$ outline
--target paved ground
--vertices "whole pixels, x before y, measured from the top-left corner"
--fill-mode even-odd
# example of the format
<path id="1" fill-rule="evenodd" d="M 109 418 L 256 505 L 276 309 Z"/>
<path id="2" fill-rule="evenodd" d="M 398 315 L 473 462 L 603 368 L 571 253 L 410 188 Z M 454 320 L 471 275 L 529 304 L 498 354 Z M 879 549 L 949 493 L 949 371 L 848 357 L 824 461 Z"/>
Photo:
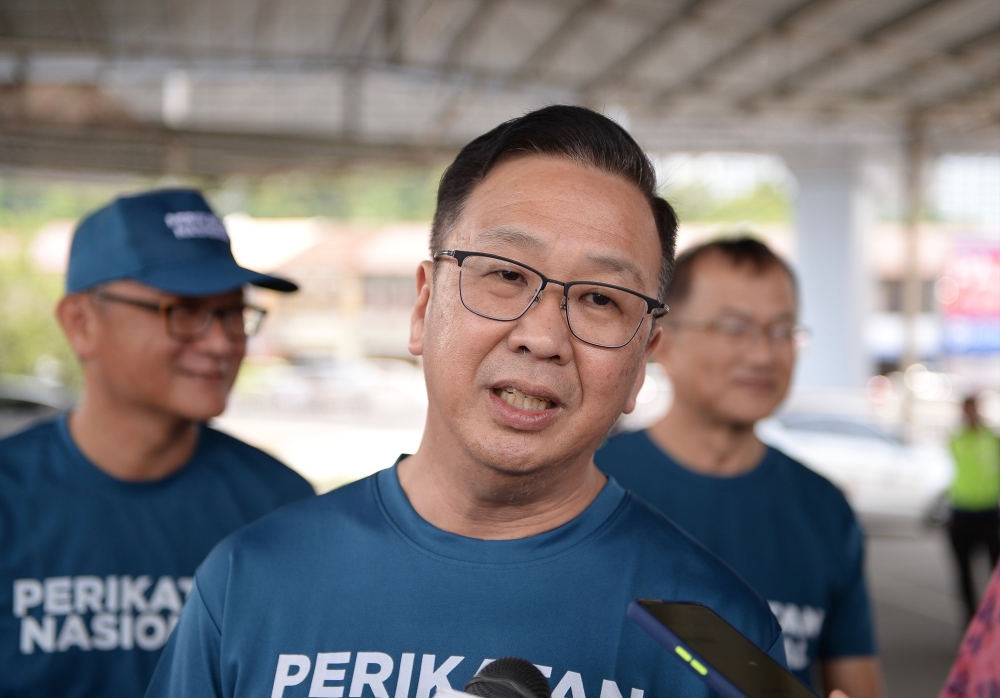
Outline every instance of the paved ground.
<path id="1" fill-rule="evenodd" d="M 949 548 L 943 531 L 936 530 L 905 536 L 871 536 L 868 540 L 868 573 L 870 589 L 874 601 L 877 627 L 885 670 L 888 698 L 934 698 L 938 695 L 952 662 L 963 631 L 962 613 L 956 594 Z M 981 559 L 981 577 L 985 583 L 988 562 Z"/>

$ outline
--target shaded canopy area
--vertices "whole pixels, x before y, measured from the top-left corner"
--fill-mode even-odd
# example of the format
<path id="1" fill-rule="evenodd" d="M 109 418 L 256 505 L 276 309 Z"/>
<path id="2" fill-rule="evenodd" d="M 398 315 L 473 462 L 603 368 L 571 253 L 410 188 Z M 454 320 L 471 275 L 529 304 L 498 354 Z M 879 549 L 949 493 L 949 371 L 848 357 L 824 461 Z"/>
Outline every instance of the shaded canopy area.
<path id="1" fill-rule="evenodd" d="M 1000 2 L 993 0 L 382 0 L 5 0 L 0 6 L 0 165 L 198 175 L 259 174 L 286 169 L 328 171 L 361 161 L 440 161 L 468 140 L 508 118 L 549 103 L 587 104 L 624 122 L 646 148 L 657 151 L 723 149 L 763 150 L 824 144 L 832 148 L 898 145 L 917 133 L 936 151 L 1000 149 Z"/>

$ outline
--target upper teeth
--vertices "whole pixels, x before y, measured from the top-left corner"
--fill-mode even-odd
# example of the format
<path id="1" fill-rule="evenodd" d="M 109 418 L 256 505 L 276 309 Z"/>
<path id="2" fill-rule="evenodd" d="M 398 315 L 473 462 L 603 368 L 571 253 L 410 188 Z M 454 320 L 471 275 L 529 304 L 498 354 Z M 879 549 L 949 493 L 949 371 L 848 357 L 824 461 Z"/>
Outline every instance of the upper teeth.
<path id="1" fill-rule="evenodd" d="M 495 391 L 498 396 L 505 401 L 510 404 L 520 408 L 532 410 L 544 410 L 550 408 L 552 404 L 550 400 L 545 399 L 525 394 L 521 391 L 511 387 L 506 387 Z"/>

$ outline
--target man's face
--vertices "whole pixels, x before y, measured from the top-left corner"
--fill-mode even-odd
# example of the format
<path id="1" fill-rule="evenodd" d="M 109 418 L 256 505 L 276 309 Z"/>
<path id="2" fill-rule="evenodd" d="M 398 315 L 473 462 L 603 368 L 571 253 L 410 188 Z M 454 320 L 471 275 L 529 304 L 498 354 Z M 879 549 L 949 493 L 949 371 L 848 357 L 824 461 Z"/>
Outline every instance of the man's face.
<path id="1" fill-rule="evenodd" d="M 216 316 L 205 336 L 188 341 L 179 341 L 168 334 L 163 316 L 156 311 L 102 298 L 90 293 L 95 329 L 90 362 L 94 370 L 87 378 L 101 381 L 104 391 L 120 403 L 167 413 L 181 418 L 201 421 L 222 413 L 245 351 L 247 340 L 228 337 Z M 200 298 L 181 298 L 133 281 L 117 281 L 104 285 L 101 290 L 115 296 L 154 304 L 181 303 L 210 308 L 233 308 L 243 305 L 242 290 Z"/>
<path id="2" fill-rule="evenodd" d="M 651 337 L 651 319 L 647 314 L 633 340 L 619 349 L 600 348 L 577 340 L 567 326 L 561 286 L 548 285 L 532 307 L 516 321 L 503 322 L 478 316 L 464 307 L 459 292 L 459 267 L 453 259 L 441 259 L 431 275 L 428 262 L 423 270 L 430 285 L 427 305 L 418 300 L 411 333 L 411 352 L 423 355 L 430 404 L 428 415 L 432 434 L 444 434 L 450 447 L 498 471 L 519 475 L 591 455 L 622 411 L 630 411 L 643 378 L 643 367 Z M 641 192 L 628 182 L 560 158 L 529 156 L 508 161 L 495 168 L 473 191 L 458 222 L 448 236 L 445 248 L 491 253 L 519 261 L 559 281 L 589 280 L 616 284 L 656 297 L 661 250 L 651 209 Z M 505 392 L 519 404 L 507 404 Z"/>
<path id="3" fill-rule="evenodd" d="M 674 388 L 674 400 L 718 422 L 744 426 L 750 425 L 772 413 L 788 391 L 795 360 L 794 342 L 767 338 L 768 328 L 787 328 L 795 323 L 797 310 L 795 292 L 790 278 L 780 267 L 771 267 L 759 274 L 749 265 L 734 266 L 720 255 L 711 254 L 696 261 L 688 298 L 670 310 L 663 338 L 655 355 L 670 377 Z M 747 330 L 742 336 L 717 330 L 742 328 Z"/>

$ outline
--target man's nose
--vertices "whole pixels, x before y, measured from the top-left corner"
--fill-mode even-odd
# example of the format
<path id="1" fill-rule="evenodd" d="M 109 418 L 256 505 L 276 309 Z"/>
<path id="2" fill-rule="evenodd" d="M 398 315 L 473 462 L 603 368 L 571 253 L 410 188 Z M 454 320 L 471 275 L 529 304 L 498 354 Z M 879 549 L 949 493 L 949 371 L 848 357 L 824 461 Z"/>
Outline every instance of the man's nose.
<path id="1" fill-rule="evenodd" d="M 765 328 L 758 326 L 754 326 L 747 334 L 745 341 L 746 345 L 745 349 L 747 357 L 761 362 L 769 362 L 773 360 L 776 355 L 776 341 L 769 336 Z"/>
<path id="2" fill-rule="evenodd" d="M 513 323 L 514 326 L 508 336 L 508 345 L 511 351 L 532 353 L 536 358 L 567 362 L 571 355 L 571 345 L 564 307 L 564 296 L 555 289 L 546 288 L 542 291 L 524 314 Z"/>
<path id="3" fill-rule="evenodd" d="M 201 349 L 220 354 L 227 354 L 231 352 L 235 344 L 239 343 L 230 337 L 225 328 L 225 322 L 224 318 L 220 313 L 216 313 L 212 317 L 208 328 L 205 334 L 196 340 L 197 344 Z"/>

